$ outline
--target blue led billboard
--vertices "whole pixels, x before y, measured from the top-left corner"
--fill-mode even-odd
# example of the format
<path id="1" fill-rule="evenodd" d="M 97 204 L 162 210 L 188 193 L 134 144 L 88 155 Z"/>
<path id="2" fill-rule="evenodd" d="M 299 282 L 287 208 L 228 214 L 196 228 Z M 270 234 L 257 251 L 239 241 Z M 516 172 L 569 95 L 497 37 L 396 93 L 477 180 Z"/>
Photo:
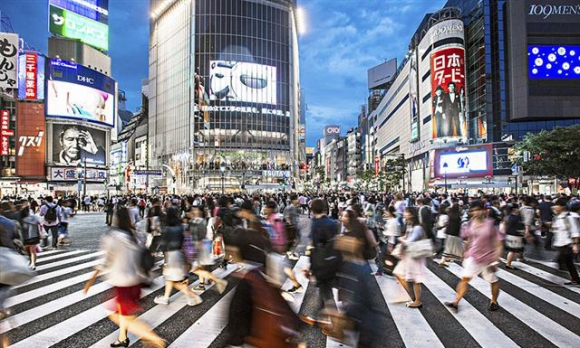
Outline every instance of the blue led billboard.
<path id="1" fill-rule="evenodd" d="M 580 79 L 580 46 L 556 45 L 528 45 L 528 70 L 530 79 Z"/>
<path id="2" fill-rule="evenodd" d="M 104 24 L 108 24 L 108 4 L 109 0 L 49 0 L 49 4 L 53 5 L 65 10 L 72 12 L 85 17 L 92 20 L 97 21 Z"/>

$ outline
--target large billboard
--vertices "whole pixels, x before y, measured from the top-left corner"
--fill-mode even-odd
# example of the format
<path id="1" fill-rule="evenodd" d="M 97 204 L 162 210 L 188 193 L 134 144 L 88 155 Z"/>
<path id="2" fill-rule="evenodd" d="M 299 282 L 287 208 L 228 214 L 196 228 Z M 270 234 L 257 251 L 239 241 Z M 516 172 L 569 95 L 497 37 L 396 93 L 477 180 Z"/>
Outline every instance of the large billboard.
<path id="1" fill-rule="evenodd" d="M 580 79 L 580 45 L 575 46 L 567 45 L 528 45 L 528 71 L 530 79 Z"/>
<path id="2" fill-rule="evenodd" d="M 276 67 L 265 65 L 245 62 L 223 61 L 211 61 L 209 75 L 209 97 L 210 101 L 233 101 L 277 105 L 277 100 Z"/>
<path id="3" fill-rule="evenodd" d="M 62 9 L 64 9 L 90 19 L 104 24 L 108 24 L 108 0 L 49 0 L 49 4 L 53 5 Z"/>
<path id="4" fill-rule="evenodd" d="M 383 63 L 368 70 L 367 74 L 368 80 L 368 89 L 382 88 L 391 81 L 396 74 L 397 68 L 397 62 L 396 57 Z"/>
<path id="5" fill-rule="evenodd" d="M 33 52 L 30 52 L 19 55 L 18 88 L 18 99 L 27 100 L 44 100 L 45 90 L 45 59 L 43 56 Z"/>
<path id="6" fill-rule="evenodd" d="M 18 102 L 17 109 L 16 169 L 16 175 L 25 178 L 29 177 L 40 178 L 45 177 L 45 167 L 46 129 L 44 111 L 44 105 L 39 103 L 22 102 Z"/>
<path id="7" fill-rule="evenodd" d="M 53 124 L 52 139 L 52 155 L 53 163 L 57 165 L 70 166 L 84 165 L 86 160 L 87 166 L 106 165 L 106 131 L 80 126 L 76 124 Z"/>
<path id="8" fill-rule="evenodd" d="M 6 33 L 0 32 L 0 88 L 5 89 L 13 89 L 18 87 L 17 84 L 18 54 L 18 46 L 19 38 L 17 34 Z"/>
<path id="9" fill-rule="evenodd" d="M 74 63 L 58 59 L 51 59 L 49 66 L 49 72 L 46 95 L 46 116 L 88 121 L 114 127 L 115 113 L 115 81 L 111 78 L 96 71 Z"/>
<path id="10" fill-rule="evenodd" d="M 436 150 L 435 154 L 434 169 L 435 176 L 441 178 L 445 177 L 450 178 L 471 178 L 493 176 L 493 160 L 492 155 L 493 145 L 489 144 L 487 145 L 468 147 L 461 147 Z"/>
<path id="11" fill-rule="evenodd" d="M 433 139 L 453 137 L 467 138 L 466 106 L 465 75 L 465 50 L 461 47 L 450 47 L 439 49 L 432 53 L 430 58 L 431 76 L 432 123 L 432 135 Z"/>
<path id="12" fill-rule="evenodd" d="M 109 29 L 108 25 L 89 19 L 85 17 L 58 7 L 51 5 L 49 7 L 49 29 L 51 33 L 64 37 L 73 39 L 77 39 L 98 49 L 108 51 Z"/>

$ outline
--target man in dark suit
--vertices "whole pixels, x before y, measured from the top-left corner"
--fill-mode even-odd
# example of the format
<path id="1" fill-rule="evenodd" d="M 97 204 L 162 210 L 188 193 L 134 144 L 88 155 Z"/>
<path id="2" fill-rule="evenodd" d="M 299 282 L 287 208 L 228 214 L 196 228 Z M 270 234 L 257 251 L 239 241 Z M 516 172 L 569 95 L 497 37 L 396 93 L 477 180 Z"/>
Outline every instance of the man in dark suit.
<path id="1" fill-rule="evenodd" d="M 460 112 L 462 111 L 461 100 L 459 93 L 458 93 L 456 84 L 453 82 L 449 82 L 448 87 L 448 92 L 445 96 L 443 106 L 444 113 L 446 118 L 450 125 L 450 132 L 447 136 L 461 136 L 462 134 L 460 127 Z"/>

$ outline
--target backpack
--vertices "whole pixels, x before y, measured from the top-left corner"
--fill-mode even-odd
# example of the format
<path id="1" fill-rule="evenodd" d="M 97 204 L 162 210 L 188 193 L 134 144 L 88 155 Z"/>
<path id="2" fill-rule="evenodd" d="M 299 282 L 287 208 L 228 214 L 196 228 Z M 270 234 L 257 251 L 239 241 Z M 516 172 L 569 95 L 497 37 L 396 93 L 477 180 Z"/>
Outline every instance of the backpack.
<path id="1" fill-rule="evenodd" d="M 49 223 L 55 222 L 57 219 L 57 207 L 58 206 L 54 205 L 53 206 L 47 205 L 47 210 L 44 216 L 44 220 Z"/>
<path id="2" fill-rule="evenodd" d="M 334 232 L 327 229 L 330 227 L 325 227 L 324 232 L 326 243 L 322 245 L 320 244 L 316 245 L 311 254 L 311 270 L 316 279 L 320 281 L 329 280 L 335 278 L 342 265 L 342 253 L 334 248 Z"/>

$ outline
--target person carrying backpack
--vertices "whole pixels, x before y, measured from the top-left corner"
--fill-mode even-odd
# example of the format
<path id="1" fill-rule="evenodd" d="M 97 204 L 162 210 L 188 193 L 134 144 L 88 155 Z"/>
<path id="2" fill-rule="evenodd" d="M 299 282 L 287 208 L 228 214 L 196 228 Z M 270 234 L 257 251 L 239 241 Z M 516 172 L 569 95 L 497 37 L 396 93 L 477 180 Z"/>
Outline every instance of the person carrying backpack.
<path id="1" fill-rule="evenodd" d="M 58 230 L 60 222 L 59 218 L 62 214 L 60 206 L 54 203 L 52 196 L 46 196 L 46 204 L 43 205 L 40 210 L 40 216 L 44 218 L 42 224 L 48 234 L 52 236 L 52 248 L 56 249 L 58 241 Z M 43 242 L 43 247 L 48 247 L 48 236 Z"/>

